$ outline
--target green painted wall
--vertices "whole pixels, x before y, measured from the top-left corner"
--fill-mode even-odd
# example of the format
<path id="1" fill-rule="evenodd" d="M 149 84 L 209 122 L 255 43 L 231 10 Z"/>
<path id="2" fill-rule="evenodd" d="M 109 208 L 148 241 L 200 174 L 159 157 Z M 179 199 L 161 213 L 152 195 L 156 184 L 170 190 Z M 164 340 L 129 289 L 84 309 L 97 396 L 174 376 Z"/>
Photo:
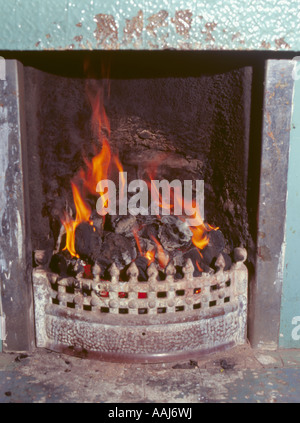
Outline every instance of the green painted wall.
<path id="1" fill-rule="evenodd" d="M 283 279 L 280 332 L 279 342 L 280 346 L 290 348 L 300 348 L 300 274 L 299 270 L 300 262 L 300 56 L 294 74 L 295 84 L 294 100 L 290 146 L 288 177 L 288 192 L 287 205 L 286 228 L 285 238 L 286 246 Z"/>
<path id="2" fill-rule="evenodd" d="M 0 0 L 0 50 L 43 50 L 60 49 L 64 50 L 105 49 L 160 49 L 165 48 L 207 50 L 300 50 L 300 0 L 254 0 L 250 1 L 240 0 L 108 0 Z"/>

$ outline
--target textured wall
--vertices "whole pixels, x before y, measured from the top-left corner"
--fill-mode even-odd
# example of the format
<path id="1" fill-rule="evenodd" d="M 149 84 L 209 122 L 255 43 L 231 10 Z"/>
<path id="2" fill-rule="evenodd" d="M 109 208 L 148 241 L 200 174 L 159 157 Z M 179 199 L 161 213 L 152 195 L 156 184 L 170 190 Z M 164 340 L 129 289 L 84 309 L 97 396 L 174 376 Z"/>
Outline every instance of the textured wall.
<path id="1" fill-rule="evenodd" d="M 299 0 L 254 0 L 250 2 L 245 0 L 212 0 L 208 1 L 184 0 L 115 0 L 111 1 L 91 0 L 72 0 L 68 1 L 48 0 L 0 0 L 0 50 L 38 50 L 133 49 L 166 49 L 225 50 L 300 50 L 300 11 Z"/>

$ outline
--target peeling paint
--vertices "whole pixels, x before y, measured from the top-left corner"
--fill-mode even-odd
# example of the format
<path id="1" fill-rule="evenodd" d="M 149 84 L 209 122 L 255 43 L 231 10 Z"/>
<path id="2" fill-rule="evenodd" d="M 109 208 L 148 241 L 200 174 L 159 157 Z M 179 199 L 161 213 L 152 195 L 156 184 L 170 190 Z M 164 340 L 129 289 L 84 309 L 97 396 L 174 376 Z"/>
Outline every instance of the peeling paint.
<path id="1" fill-rule="evenodd" d="M 117 48 L 118 42 L 118 30 L 114 16 L 100 13 L 94 17 L 95 23 L 96 21 L 97 27 L 94 33 L 95 37 L 99 43 L 97 45 L 102 47 L 106 46 L 110 46 L 112 48 Z"/>
<path id="2" fill-rule="evenodd" d="M 135 41 L 135 45 L 137 48 L 141 45 L 142 41 L 141 36 L 142 38 L 143 26 L 143 11 L 139 10 L 136 16 L 135 16 L 130 19 L 126 19 L 126 24 L 124 30 L 124 39 L 125 44 L 130 44 Z"/>
<path id="3" fill-rule="evenodd" d="M 157 29 L 163 27 L 167 27 L 168 25 L 167 20 L 169 13 L 165 10 L 160 10 L 158 13 L 154 14 L 147 18 L 148 22 L 148 26 L 147 24 L 146 29 L 148 33 L 154 37 L 157 37 Z"/>
<path id="4" fill-rule="evenodd" d="M 146 30 L 148 34 L 150 39 L 149 38 L 148 44 L 151 49 L 155 49 L 164 48 L 167 46 L 167 40 L 169 36 L 169 29 L 167 20 L 169 15 L 168 11 L 164 10 L 160 10 L 158 13 L 154 14 L 147 18 L 148 23 L 146 26 Z"/>
<path id="5" fill-rule="evenodd" d="M 291 48 L 289 44 L 285 41 L 283 37 L 282 37 L 278 39 L 275 39 L 275 44 L 277 49 L 289 49 Z"/>
<path id="6" fill-rule="evenodd" d="M 141 2 L 122 0 L 115 2 L 102 2 L 98 0 L 87 3 L 83 0 L 77 0 L 66 4 L 44 0 L 38 10 L 38 18 L 35 11 L 36 1 L 18 2 L 18 8 L 12 11 L 6 0 L 0 0 L 2 13 L 0 17 L 0 50 L 63 50 L 74 49 L 72 41 L 77 34 L 76 28 L 82 28 L 83 41 L 75 46 L 76 49 L 157 49 L 168 48 L 172 49 L 217 50 L 282 50 L 300 50 L 300 26 L 296 16 L 299 11 L 299 0 L 285 1 L 274 7 L 273 0 L 255 0 L 250 4 L 244 0 L 223 0 L 219 2 L 196 1 L 186 0 L 180 3 L 174 0 L 166 2 L 151 2 L 147 0 Z M 89 37 L 91 28 L 95 29 L 93 40 Z"/>
<path id="7" fill-rule="evenodd" d="M 236 32 L 238 33 L 233 34 L 231 38 L 232 42 L 233 41 L 240 38 L 241 35 L 240 32 Z"/>
<path id="8" fill-rule="evenodd" d="M 74 39 L 76 42 L 81 42 L 83 40 L 83 36 L 81 35 L 77 35 L 79 36 L 75 36 Z"/>
<path id="9" fill-rule="evenodd" d="M 175 12 L 175 17 L 171 19 L 171 22 L 174 23 L 176 30 L 177 34 L 184 37 L 185 38 L 189 38 L 190 36 L 190 31 L 192 26 L 193 18 L 193 14 L 190 10 L 186 9 L 188 10 L 180 10 Z"/>
<path id="10" fill-rule="evenodd" d="M 264 39 L 261 43 L 261 48 L 268 50 L 271 48 L 271 44 L 270 43 L 265 41 Z"/>
<path id="11" fill-rule="evenodd" d="M 18 255 L 18 259 L 21 260 L 24 258 L 23 255 L 23 238 L 24 240 L 23 233 L 23 227 L 19 210 L 16 210 L 16 216 L 17 218 L 16 223 L 15 238 L 17 241 L 17 247 Z"/>
<path id="12" fill-rule="evenodd" d="M 284 266 L 285 255 L 286 249 L 286 245 L 285 240 L 282 244 L 278 261 L 277 276 L 274 282 L 275 292 L 280 295 L 281 294 L 283 278 Z"/>
<path id="13" fill-rule="evenodd" d="M 215 42 L 215 38 L 213 37 L 212 33 L 215 29 L 217 27 L 217 23 L 213 22 L 207 22 L 205 25 L 205 30 L 202 31 L 203 34 L 206 34 L 205 41 L 208 42 Z M 234 37 L 233 41 L 235 39 Z"/>

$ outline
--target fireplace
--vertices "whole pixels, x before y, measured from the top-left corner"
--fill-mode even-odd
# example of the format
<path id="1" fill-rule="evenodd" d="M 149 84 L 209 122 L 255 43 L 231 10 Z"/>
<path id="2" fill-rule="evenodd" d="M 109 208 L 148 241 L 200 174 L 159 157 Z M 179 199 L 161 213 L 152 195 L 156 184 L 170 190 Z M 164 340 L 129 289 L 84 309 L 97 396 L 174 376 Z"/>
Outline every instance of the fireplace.
<path id="1" fill-rule="evenodd" d="M 165 360 L 222 349 L 245 342 L 247 313 L 247 270 L 243 263 L 246 259 L 246 250 L 238 246 L 248 247 L 249 239 L 246 199 L 247 170 L 252 72 L 250 67 L 223 69 L 220 63 L 213 69 L 200 69 L 191 76 L 183 74 L 180 68 L 173 74 L 167 56 L 151 76 L 133 61 L 125 76 L 119 70 L 124 64 L 97 65 L 97 61 L 88 65 L 89 57 L 82 62 L 88 77 L 54 75 L 31 68 L 25 68 L 25 86 L 28 94 L 27 121 L 28 137 L 38 154 L 39 170 L 32 158 L 37 155 L 29 153 L 29 173 L 32 239 L 36 267 L 33 272 L 37 346 L 93 357 L 137 361 Z M 137 215 L 127 212 L 114 216 L 111 210 L 104 218 L 96 214 L 96 186 L 101 178 L 117 180 L 116 172 L 121 165 L 129 191 L 132 181 L 162 180 L 169 181 L 204 181 L 204 199 L 205 219 L 211 226 L 205 227 L 198 222 L 191 226 L 184 226 L 187 221 L 166 213 L 162 204 L 158 209 L 158 216 L 143 213 L 148 206 L 140 207 Z M 99 71 L 104 65 L 104 71 L 110 68 L 109 78 L 102 78 Z M 76 224 L 77 216 L 85 213 L 89 207 L 89 216 Z M 37 224 L 36 217 L 44 220 L 44 226 Z M 116 192 L 120 197 L 121 179 Z M 32 104 L 39 106 L 34 112 Z"/>
<path id="2" fill-rule="evenodd" d="M 241 54 L 232 56 L 234 60 L 224 62 L 222 54 L 203 55 L 180 52 L 144 53 L 80 54 L 73 63 L 63 59 L 64 66 L 38 59 L 18 66 L 23 82 L 21 113 L 22 121 L 22 134 L 26 134 L 27 142 L 23 159 L 28 165 L 28 172 L 24 167 L 28 196 L 25 206 L 30 232 L 26 234 L 33 254 L 32 266 L 26 262 L 32 276 L 33 304 L 35 341 L 37 346 L 80 356 L 110 360 L 151 362 L 190 357 L 228 348 L 247 341 L 247 319 L 252 319 L 248 327 L 252 333 L 255 322 L 252 306 L 249 314 L 248 283 L 250 279 L 250 299 L 255 305 L 259 277 L 255 272 L 266 259 L 266 249 L 261 245 L 256 256 L 256 244 L 260 245 L 265 219 L 257 229 L 254 213 L 262 211 L 260 196 L 264 194 L 258 157 L 264 157 L 265 146 L 257 138 L 266 123 L 256 104 L 264 106 L 268 135 L 273 121 L 263 94 L 264 69 L 252 58 Z M 81 222 L 75 235 L 75 251 L 66 251 L 66 220 L 76 222 L 76 207 L 71 182 L 85 177 L 94 157 L 103 152 L 104 138 L 108 141 L 111 157 L 117 157 L 130 182 L 134 180 L 146 180 L 155 167 L 157 180 L 204 180 L 204 238 L 208 242 L 199 249 L 194 242 L 192 229 L 187 240 L 173 235 L 184 231 L 168 216 L 146 216 L 105 217 L 104 224 L 95 211 L 95 199 L 87 198 L 92 211 L 86 222 Z M 268 79 L 271 91 L 285 74 L 285 61 L 276 70 L 275 60 L 273 78 Z M 97 136 L 93 133 L 95 116 L 105 122 Z M 135 234 L 136 220 L 146 230 L 151 226 L 155 232 Z M 111 72 L 102 78 L 100 62 Z M 86 75 L 86 65 L 89 61 L 91 74 Z M 116 182 L 116 169 L 109 176 Z M 130 244 L 124 253 L 123 246 L 129 240 Z M 289 84 L 287 94 L 289 100 L 292 90 Z M 154 254 L 147 260 L 148 250 Z M 98 238 L 93 234 L 100 230 Z"/>

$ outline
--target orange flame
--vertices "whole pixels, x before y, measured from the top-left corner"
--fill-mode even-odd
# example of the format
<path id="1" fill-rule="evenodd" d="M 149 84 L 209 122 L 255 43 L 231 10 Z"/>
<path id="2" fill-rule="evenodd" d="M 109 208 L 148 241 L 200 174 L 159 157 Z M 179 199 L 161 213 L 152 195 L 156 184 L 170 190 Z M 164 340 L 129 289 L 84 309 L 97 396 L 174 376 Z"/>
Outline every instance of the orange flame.
<path id="1" fill-rule="evenodd" d="M 149 250 L 145 252 L 142 250 L 139 238 L 137 229 L 135 227 L 133 230 L 134 239 L 135 238 L 138 249 L 141 256 L 145 257 L 148 261 L 148 267 L 155 259 L 155 251 L 153 250 Z"/>
<path id="2" fill-rule="evenodd" d="M 160 192 L 152 181 L 156 179 L 157 170 L 158 168 L 163 162 L 167 155 L 167 153 L 160 153 L 158 154 L 157 154 L 155 159 L 148 163 L 147 167 L 146 172 L 150 180 L 146 181 L 146 182 L 150 191 L 152 196 L 151 201 L 155 201 L 158 205 L 160 209 L 165 210 L 169 210 L 173 209 L 173 202 L 172 198 L 170 198 L 170 203 L 167 203 L 162 197 L 162 196 L 161 192 Z M 172 193 L 172 191 L 170 196 L 171 197 Z M 156 217 L 160 218 L 160 216 Z M 154 199 L 153 197 L 154 194 Z"/>
<path id="3" fill-rule="evenodd" d="M 65 216 L 65 218 L 62 222 L 65 228 L 66 232 L 66 245 L 64 249 L 69 251 L 72 256 L 79 258 L 79 256 L 76 252 L 75 247 L 75 232 L 78 225 L 83 222 L 89 222 L 90 217 L 91 213 L 91 209 L 89 205 L 85 203 L 80 194 L 78 187 L 71 181 L 71 184 L 76 212 L 75 220 L 71 220 L 69 216 Z"/>
<path id="4" fill-rule="evenodd" d="M 201 272 L 203 271 L 203 270 L 200 265 L 198 261 L 196 261 L 196 265 L 200 273 Z"/>
<path id="5" fill-rule="evenodd" d="M 148 267 L 153 261 L 154 263 L 155 257 L 155 251 L 153 250 L 148 250 L 145 254 L 145 258 L 147 258 L 148 262 Z"/>
<path id="6" fill-rule="evenodd" d="M 203 271 L 203 270 L 200 265 L 200 264 L 196 259 L 196 265 L 200 273 L 201 272 Z M 203 256 L 199 249 L 197 249 L 197 250 L 199 254 L 200 258 L 203 258 Z"/>
<path id="7" fill-rule="evenodd" d="M 101 151 L 99 154 L 92 158 L 92 159 L 89 163 L 86 159 L 85 161 L 87 168 L 86 173 L 83 168 L 79 172 L 79 177 L 83 182 L 84 187 L 93 195 L 98 195 L 96 191 L 97 184 L 102 180 L 107 179 L 109 167 L 111 159 L 111 152 L 109 144 L 107 140 L 108 139 L 104 139 Z"/>
<path id="8" fill-rule="evenodd" d="M 76 221 L 80 223 L 85 221 L 88 222 L 91 214 L 91 210 L 90 206 L 86 203 L 84 201 L 81 196 L 78 188 L 75 184 L 71 182 L 71 184 L 76 212 Z"/>
<path id="9" fill-rule="evenodd" d="M 120 191 L 119 196 L 120 201 L 124 201 L 123 200 L 125 197 L 125 184 L 126 182 L 124 177 L 124 173 L 123 167 L 118 157 L 116 156 L 114 156 L 114 161 L 121 177 L 121 185 L 119 188 Z"/>
<path id="10" fill-rule="evenodd" d="M 155 260 L 155 256 L 157 255 L 157 257 L 159 263 L 162 268 L 165 268 L 167 265 L 169 260 L 168 256 L 164 252 L 163 248 L 159 242 L 154 236 L 150 236 L 156 245 L 157 254 L 155 252 L 155 250 L 149 250 L 145 252 L 142 250 L 140 242 L 138 235 L 138 231 L 135 229 L 133 229 L 133 234 L 136 241 L 137 246 L 141 256 L 145 257 L 148 261 L 148 267 Z"/>
<path id="11" fill-rule="evenodd" d="M 184 204 L 185 211 L 190 211 L 190 215 L 194 211 L 193 219 L 195 222 L 195 226 L 188 226 L 193 234 L 192 237 L 192 242 L 198 249 L 202 250 L 208 245 L 209 241 L 208 233 L 212 230 L 218 230 L 219 228 L 208 224 L 204 222 L 201 216 L 198 204 L 196 204 L 194 200 L 191 204 Z"/>
<path id="12" fill-rule="evenodd" d="M 85 158 L 86 170 L 80 169 L 74 179 L 81 181 L 83 194 L 75 183 L 71 183 L 76 214 L 75 220 L 72 220 L 69 216 L 65 216 L 62 221 L 66 231 L 66 245 L 64 249 L 68 250 L 72 256 L 79 258 L 75 248 L 75 232 L 78 225 L 82 222 L 88 222 L 92 224 L 90 220 L 91 210 L 87 203 L 83 199 L 84 195 L 87 191 L 94 195 L 99 195 L 96 190 L 97 186 L 99 182 L 108 178 L 109 168 L 112 155 L 108 140 L 102 133 L 105 128 L 108 138 L 110 135 L 110 127 L 109 120 L 105 111 L 103 99 L 103 90 L 94 90 L 90 84 L 87 88 L 87 92 L 92 108 L 92 116 L 91 120 L 92 128 L 98 140 L 102 145 L 100 153 L 94 156 L 90 162 Z M 103 193 L 104 189 L 102 191 L 100 185 L 100 195 Z"/>
<path id="13" fill-rule="evenodd" d="M 62 249 L 64 250 L 68 250 L 72 257 L 80 258 L 78 257 L 80 256 L 76 253 L 75 246 L 75 232 L 76 228 L 78 225 L 78 223 L 70 219 L 69 215 L 65 215 L 65 220 L 62 220 L 62 224 L 63 224 L 66 231 L 66 246 Z"/>
<path id="14" fill-rule="evenodd" d="M 169 258 L 164 251 L 163 248 L 159 242 L 155 237 L 151 235 L 151 239 L 155 242 L 157 250 L 157 256 L 159 263 L 162 268 L 165 268 L 167 265 L 169 261 Z"/>
<path id="15" fill-rule="evenodd" d="M 141 247 L 140 242 L 138 235 L 138 233 L 136 232 L 138 232 L 136 228 L 133 228 L 133 233 L 138 249 L 141 255 L 145 255 L 144 254 Z"/>
<path id="16" fill-rule="evenodd" d="M 103 105 L 103 98 L 102 92 L 95 97 L 96 98 L 91 98 L 91 96 L 90 95 L 90 99 L 92 106 L 92 127 L 96 136 L 98 136 L 98 140 L 102 138 L 102 129 L 106 129 L 108 137 L 110 136 L 110 123 Z"/>
<path id="17" fill-rule="evenodd" d="M 152 197 L 151 198 L 152 202 L 154 200 L 159 206 L 160 209 L 165 210 L 170 210 L 174 208 L 174 205 L 172 203 L 167 203 L 162 197 L 162 195 L 153 182 L 152 184 L 153 179 L 152 178 L 149 185 L 148 183 L 148 188 L 150 185 L 151 193 Z M 170 197 L 170 201 L 173 201 L 171 199 Z M 153 195 L 154 193 L 154 197 L 153 199 Z M 170 195 L 172 193 L 171 191 Z"/>
<path id="18" fill-rule="evenodd" d="M 110 95 L 110 82 L 108 77 L 108 73 L 102 67 L 102 82 L 101 87 L 98 86 L 98 82 L 94 79 L 94 75 L 91 74 L 91 69 L 89 69 L 89 64 L 87 61 L 85 64 L 85 72 L 90 74 L 91 78 L 87 78 L 86 90 L 86 94 L 88 98 L 91 105 L 92 111 L 92 115 L 91 122 L 93 131 L 98 140 L 101 141 L 102 137 L 102 131 L 106 129 L 106 134 L 109 139 L 110 136 L 110 124 L 104 105 L 104 99 L 105 93 L 108 98 Z"/>

